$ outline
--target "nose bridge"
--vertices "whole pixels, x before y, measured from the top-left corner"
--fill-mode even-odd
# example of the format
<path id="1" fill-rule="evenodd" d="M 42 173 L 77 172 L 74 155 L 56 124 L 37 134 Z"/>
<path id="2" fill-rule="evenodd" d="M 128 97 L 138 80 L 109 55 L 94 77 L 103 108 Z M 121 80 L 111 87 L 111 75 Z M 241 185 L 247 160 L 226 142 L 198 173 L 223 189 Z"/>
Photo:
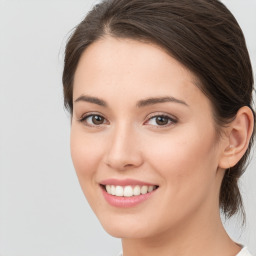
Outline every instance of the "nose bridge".
<path id="1" fill-rule="evenodd" d="M 109 145 L 106 156 L 106 163 L 110 166 L 115 169 L 122 170 L 128 167 L 138 167 L 142 162 L 142 158 L 141 153 L 139 147 L 136 129 L 130 125 L 126 122 L 120 122 L 114 127 L 112 129 L 109 142 Z"/>

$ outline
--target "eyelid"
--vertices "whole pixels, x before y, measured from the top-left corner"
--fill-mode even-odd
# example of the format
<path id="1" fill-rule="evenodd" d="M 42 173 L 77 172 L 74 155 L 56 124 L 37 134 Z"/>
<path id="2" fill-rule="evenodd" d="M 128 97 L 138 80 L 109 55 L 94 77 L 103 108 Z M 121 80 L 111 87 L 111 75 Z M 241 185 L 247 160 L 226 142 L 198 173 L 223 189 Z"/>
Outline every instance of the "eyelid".
<path id="1" fill-rule="evenodd" d="M 104 116 L 104 115 L 98 112 L 88 112 L 86 113 L 85 113 L 79 118 L 76 120 L 82 123 L 85 122 L 86 119 L 92 116 L 98 116 L 102 117 L 105 121 L 107 121 L 108 124 L 109 122 Z M 105 123 L 98 125 L 92 125 L 87 123 L 87 124 L 84 125 L 91 127 L 96 127 L 98 128 L 104 125 L 105 125 Z"/>
<path id="2" fill-rule="evenodd" d="M 152 119 L 161 116 L 159 117 L 164 117 L 168 118 L 171 122 L 171 123 L 164 125 L 152 125 L 150 126 L 154 126 L 158 128 L 163 128 L 174 125 L 175 124 L 178 122 L 178 118 L 172 115 L 162 112 L 155 112 L 150 114 L 146 117 L 146 121 L 142 124 L 145 124 L 150 120 Z"/>
<path id="3" fill-rule="evenodd" d="M 164 117 L 169 119 L 170 121 L 171 122 L 165 125 L 149 125 L 158 128 L 163 128 L 171 126 L 177 123 L 178 122 L 178 118 L 170 114 L 169 114 L 162 112 L 155 112 L 150 114 L 146 117 L 146 121 L 142 124 L 145 125 L 147 125 L 147 121 L 148 122 L 152 119 L 158 117 Z M 81 122 L 81 123 L 85 122 L 86 119 L 92 116 L 99 116 L 103 118 L 104 119 L 104 123 L 103 124 L 95 125 L 87 123 L 84 125 L 91 127 L 95 127 L 99 128 L 104 125 L 109 124 L 109 122 L 104 116 L 104 115 L 98 112 L 86 112 L 88 113 L 84 113 L 77 121 Z"/>

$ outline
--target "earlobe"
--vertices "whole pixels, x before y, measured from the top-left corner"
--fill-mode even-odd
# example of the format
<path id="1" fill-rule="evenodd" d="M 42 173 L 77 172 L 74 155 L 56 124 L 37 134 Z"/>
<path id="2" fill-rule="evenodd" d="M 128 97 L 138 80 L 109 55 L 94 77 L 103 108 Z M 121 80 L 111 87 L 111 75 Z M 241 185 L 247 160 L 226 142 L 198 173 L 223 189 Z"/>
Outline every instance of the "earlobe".
<path id="1" fill-rule="evenodd" d="M 250 108 L 246 106 L 240 108 L 234 120 L 229 124 L 227 137 L 229 144 L 224 149 L 221 157 L 219 163 L 219 167 L 225 169 L 230 168 L 236 165 L 243 156 L 248 148 L 249 142 L 253 132 L 254 122 L 254 117 L 252 112 Z"/>

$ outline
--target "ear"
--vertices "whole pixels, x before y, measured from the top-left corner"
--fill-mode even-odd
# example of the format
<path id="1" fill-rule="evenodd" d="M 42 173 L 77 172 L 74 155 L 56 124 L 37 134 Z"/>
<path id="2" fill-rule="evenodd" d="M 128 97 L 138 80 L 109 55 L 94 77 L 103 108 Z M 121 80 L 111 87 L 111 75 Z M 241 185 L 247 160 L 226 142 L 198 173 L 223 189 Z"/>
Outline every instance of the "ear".
<path id="1" fill-rule="evenodd" d="M 228 125 L 227 130 L 227 137 L 225 140 L 222 154 L 220 158 L 219 165 L 220 168 L 227 169 L 232 167 L 236 165 L 245 153 L 248 147 L 249 142 L 253 132 L 254 122 L 254 117 L 252 112 L 250 108 L 245 106 L 240 108 L 234 120 Z"/>

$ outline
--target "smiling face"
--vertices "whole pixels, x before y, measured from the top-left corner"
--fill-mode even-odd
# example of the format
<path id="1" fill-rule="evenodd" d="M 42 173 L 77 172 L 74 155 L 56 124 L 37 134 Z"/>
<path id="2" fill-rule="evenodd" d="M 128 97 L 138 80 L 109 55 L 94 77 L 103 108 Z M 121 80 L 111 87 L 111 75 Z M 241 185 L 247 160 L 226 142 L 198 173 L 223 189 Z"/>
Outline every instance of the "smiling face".
<path id="1" fill-rule="evenodd" d="M 198 220 L 218 215 L 219 208 L 219 190 L 223 174 L 222 170 L 218 169 L 218 165 L 222 150 L 222 143 L 217 138 L 211 105 L 208 99 L 195 84 L 197 79 L 178 62 L 157 46 L 127 39 L 117 39 L 106 37 L 89 46 L 82 55 L 75 74 L 73 95 L 74 105 L 71 133 L 71 152 L 74 165 L 83 191 L 89 203 L 105 229 L 113 236 L 133 238 L 153 237 L 162 233 L 173 232 L 189 226 L 198 225 Z"/>

